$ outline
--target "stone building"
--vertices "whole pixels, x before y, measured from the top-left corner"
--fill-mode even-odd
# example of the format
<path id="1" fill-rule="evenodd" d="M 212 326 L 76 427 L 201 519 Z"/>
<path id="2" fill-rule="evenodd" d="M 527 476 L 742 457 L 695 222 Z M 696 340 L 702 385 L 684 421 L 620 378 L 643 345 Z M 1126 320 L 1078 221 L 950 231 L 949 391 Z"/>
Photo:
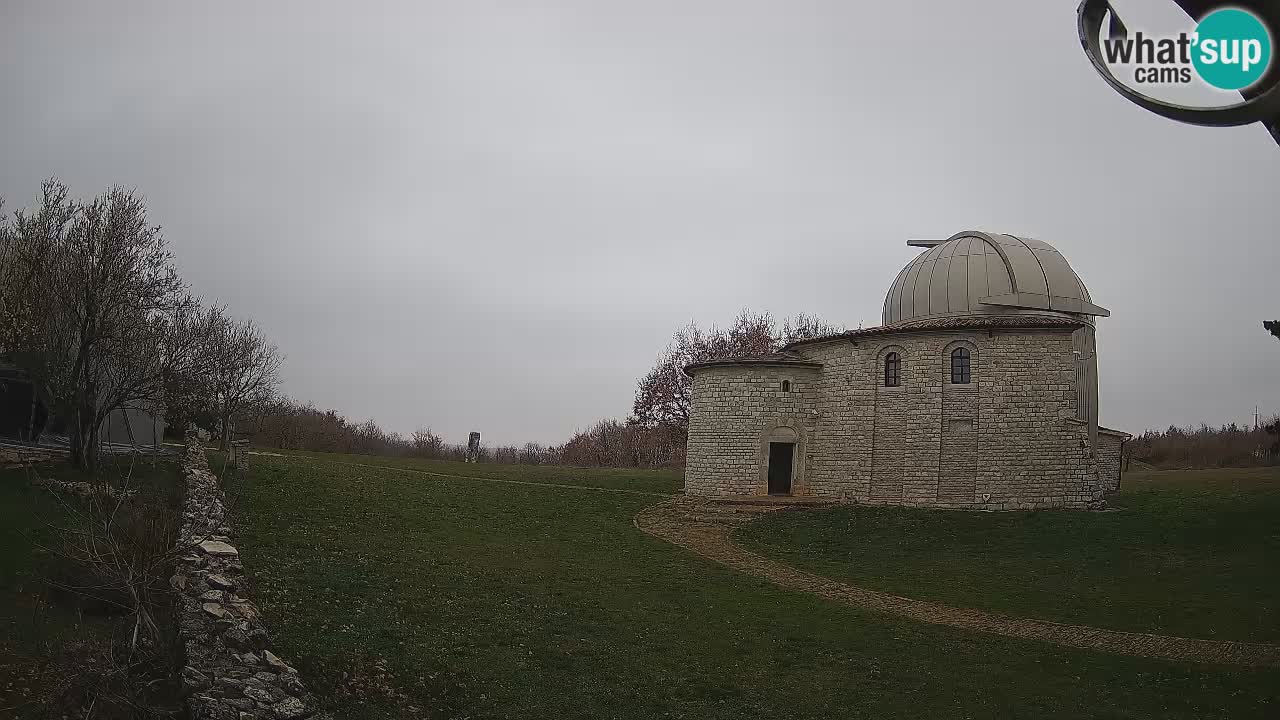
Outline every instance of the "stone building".
<path id="1" fill-rule="evenodd" d="M 693 381 L 685 492 L 705 496 L 784 494 L 821 497 L 865 503 L 975 509 L 1083 508 L 1118 488 L 1124 433 L 1099 427 L 1095 319 L 1110 313 L 1093 303 L 1085 286 L 1059 251 L 1039 240 L 968 230 L 943 241 L 914 241 L 907 244 L 925 248 L 894 280 L 884 302 L 882 325 L 792 343 L 774 354 L 697 363 L 685 368 Z"/>

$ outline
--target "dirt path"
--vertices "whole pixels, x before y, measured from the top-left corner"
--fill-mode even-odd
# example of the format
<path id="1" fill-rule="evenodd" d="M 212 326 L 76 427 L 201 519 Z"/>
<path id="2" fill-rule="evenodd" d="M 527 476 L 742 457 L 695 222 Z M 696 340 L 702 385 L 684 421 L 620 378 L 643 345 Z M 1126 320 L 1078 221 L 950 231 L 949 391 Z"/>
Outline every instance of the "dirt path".
<path id="1" fill-rule="evenodd" d="M 1166 660 L 1271 667 L 1280 667 L 1280 646 L 1255 643 L 1207 640 L 1120 631 L 1007 616 L 981 610 L 960 608 L 857 587 L 806 572 L 749 551 L 731 542 L 732 528 L 764 513 L 780 509 L 786 505 L 769 503 L 720 502 L 681 497 L 646 508 L 635 517 L 635 525 L 643 531 L 739 571 L 769 580 L 780 587 L 806 592 L 836 602 L 905 617 L 917 621 L 991 633 L 1008 637 L 1043 641 L 1069 647 Z"/>

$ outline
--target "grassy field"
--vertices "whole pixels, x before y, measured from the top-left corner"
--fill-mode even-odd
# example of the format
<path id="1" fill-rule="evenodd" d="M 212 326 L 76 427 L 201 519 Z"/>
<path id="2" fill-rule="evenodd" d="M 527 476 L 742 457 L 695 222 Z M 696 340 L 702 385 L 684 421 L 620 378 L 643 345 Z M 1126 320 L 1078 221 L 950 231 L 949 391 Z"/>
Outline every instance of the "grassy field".
<path id="1" fill-rule="evenodd" d="M 227 477 L 245 562 L 256 579 L 256 594 L 280 646 L 342 717 L 685 718 L 795 717 L 1044 717 L 1179 718 L 1274 717 L 1280 700 L 1280 672 L 1219 667 L 1185 666 L 1066 649 L 912 623 L 839 606 L 746 577 L 638 532 L 631 523 L 636 511 L 660 499 L 651 495 L 593 491 L 589 487 L 635 487 L 647 493 L 678 488 L 676 475 L 657 473 L 462 465 L 376 458 L 259 456 L 248 478 Z M 488 475 L 511 483 L 424 475 Z"/>
<path id="2" fill-rule="evenodd" d="M 0 629 L 0 717 L 42 718 L 85 717 L 85 706 L 94 701 L 86 695 L 87 683 L 100 684 L 100 675 L 111 670 L 105 663 L 113 633 L 121 627 L 119 608 L 57 588 L 59 584 L 76 586 L 91 584 L 83 569 L 61 554 L 63 546 L 62 528 L 78 530 L 83 503 L 73 496 L 60 496 L 31 482 L 36 475 L 72 482 L 89 479 L 65 463 L 52 463 L 32 468 L 0 470 Z M 162 463 L 153 469 L 144 463 L 133 468 L 130 485 L 149 497 L 171 502 L 178 477 L 176 464 Z M 130 709 L 103 699 L 93 705 L 95 718 L 132 717 Z M 129 469 L 108 462 L 102 474 L 118 485 Z"/>
<path id="3" fill-rule="evenodd" d="M 1215 639 L 1280 641 L 1280 468 L 1149 472 L 1126 475 L 1122 493 L 1109 504 L 1116 512 L 973 513 L 876 507 L 850 507 L 815 513 L 779 513 L 739 530 L 737 539 L 749 548 L 819 574 L 898 594 L 1026 616 L 1126 630 Z"/>
<path id="4" fill-rule="evenodd" d="M 474 464 L 452 461 L 428 461 L 412 458 L 371 456 L 287 450 L 265 452 L 283 453 L 291 457 L 309 458 L 328 464 L 401 468 L 421 473 L 492 479 L 512 482 L 567 485 L 667 494 L 680 493 L 683 488 L 683 478 L 681 472 L 618 468 L 572 468 L 568 467 L 488 464 Z"/>

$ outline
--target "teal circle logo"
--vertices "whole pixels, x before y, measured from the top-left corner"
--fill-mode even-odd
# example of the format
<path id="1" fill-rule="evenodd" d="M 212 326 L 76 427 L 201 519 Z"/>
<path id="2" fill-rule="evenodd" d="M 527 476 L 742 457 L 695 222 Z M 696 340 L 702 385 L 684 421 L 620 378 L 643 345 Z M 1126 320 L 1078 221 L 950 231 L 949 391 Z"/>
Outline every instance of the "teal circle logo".
<path id="1" fill-rule="evenodd" d="M 1267 70 L 1272 58 L 1272 39 L 1266 27 L 1259 18 L 1250 12 L 1236 8 L 1225 8 L 1213 12 L 1203 18 L 1197 26 L 1192 61 L 1199 76 L 1211 86 L 1225 90 L 1238 90 L 1246 88 L 1258 81 Z"/>

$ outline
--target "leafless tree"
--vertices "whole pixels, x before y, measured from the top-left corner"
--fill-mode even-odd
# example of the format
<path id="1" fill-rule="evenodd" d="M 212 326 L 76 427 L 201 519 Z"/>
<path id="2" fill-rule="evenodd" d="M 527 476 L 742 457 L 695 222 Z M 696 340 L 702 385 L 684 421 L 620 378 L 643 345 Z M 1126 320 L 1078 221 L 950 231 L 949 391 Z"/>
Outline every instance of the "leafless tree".
<path id="1" fill-rule="evenodd" d="M 688 427 L 692 381 L 683 371 L 688 364 L 726 358 L 767 354 L 776 351 L 790 342 L 843 332 L 844 328 L 828 324 L 813 316 L 801 314 L 784 321 L 780 329 L 770 314 L 743 310 L 728 329 L 711 328 L 705 331 L 693 323 L 677 331 L 668 347 L 660 354 L 657 363 L 639 382 L 633 408 L 632 423 L 649 428 L 674 428 L 683 431 Z"/>
<path id="2" fill-rule="evenodd" d="M 250 320 L 236 320 L 228 317 L 222 308 L 216 308 L 211 311 L 210 334 L 207 349 L 212 355 L 210 373 L 211 397 L 220 421 L 219 450 L 227 450 L 233 421 L 243 416 L 247 410 L 263 407 L 274 397 L 279 384 L 279 373 L 282 357 L 277 347 L 269 341 L 258 326 Z"/>
<path id="3" fill-rule="evenodd" d="M 525 444 L 519 453 L 518 460 L 519 464 L 532 465 L 538 465 L 546 462 L 548 448 L 534 442 L 530 442 Z"/>
<path id="4" fill-rule="evenodd" d="M 429 428 L 420 428 L 413 433 L 411 440 L 415 455 L 431 459 L 438 459 L 444 457 L 444 441 Z"/>
<path id="5" fill-rule="evenodd" d="M 0 341 L 70 423 L 72 462 L 85 469 L 96 469 L 99 428 L 111 412 L 128 407 L 159 413 L 176 378 L 198 375 L 207 354 L 202 351 L 204 312 L 180 279 L 159 227 L 148 224 L 146 201 L 134 192 L 115 186 L 87 203 L 71 201 L 66 186 L 51 179 L 43 184 L 39 206 L 34 212 L 18 211 L 5 238 L 2 257 Z"/>

